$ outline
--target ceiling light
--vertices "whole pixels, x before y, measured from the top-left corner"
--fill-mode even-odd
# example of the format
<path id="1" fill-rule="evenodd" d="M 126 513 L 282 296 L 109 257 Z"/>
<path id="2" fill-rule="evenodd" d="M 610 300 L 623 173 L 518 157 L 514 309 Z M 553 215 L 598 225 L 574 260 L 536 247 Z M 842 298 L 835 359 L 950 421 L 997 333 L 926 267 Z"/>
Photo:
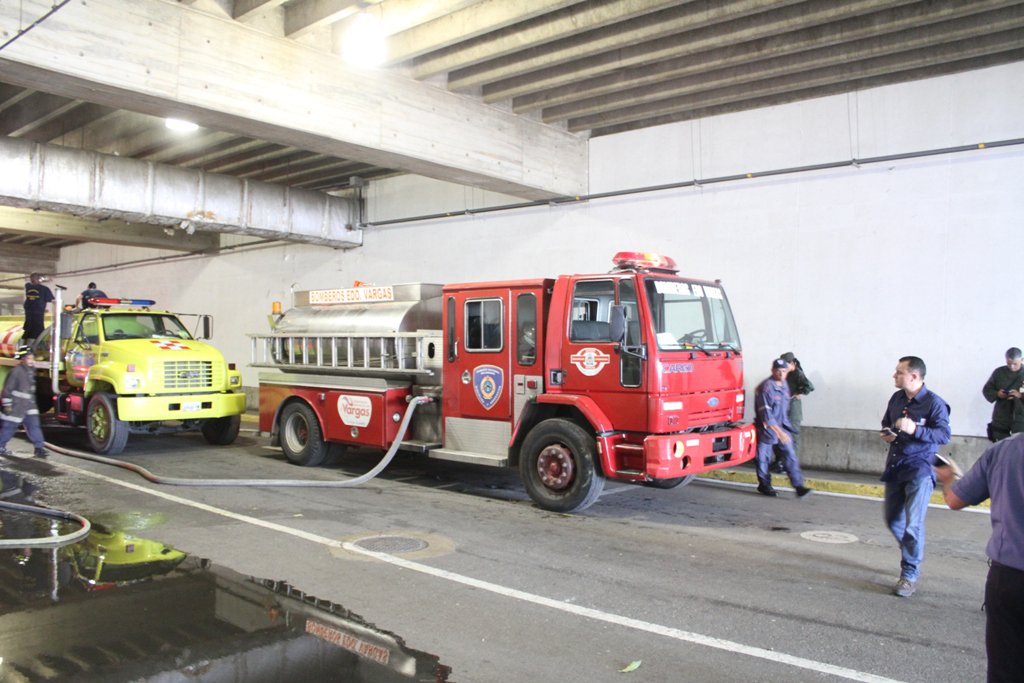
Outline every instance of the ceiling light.
<path id="1" fill-rule="evenodd" d="M 362 67 L 375 67 L 384 63 L 386 56 L 385 38 L 378 18 L 370 13 L 362 12 L 354 17 L 350 25 L 343 36 L 341 50 L 344 61 L 350 65 Z"/>
<path id="2" fill-rule="evenodd" d="M 167 118 L 165 121 L 165 126 L 169 129 L 178 132 L 193 132 L 198 130 L 199 126 L 192 122 L 181 119 L 171 118 Z"/>

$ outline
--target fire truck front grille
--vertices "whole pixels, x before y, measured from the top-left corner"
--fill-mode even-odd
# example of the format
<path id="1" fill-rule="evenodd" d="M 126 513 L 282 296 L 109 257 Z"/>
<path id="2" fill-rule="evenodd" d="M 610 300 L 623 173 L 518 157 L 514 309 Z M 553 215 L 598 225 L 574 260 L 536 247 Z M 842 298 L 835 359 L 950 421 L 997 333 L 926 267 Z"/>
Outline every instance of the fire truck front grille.
<path id="1" fill-rule="evenodd" d="M 212 387 L 219 380 L 215 375 L 214 363 L 207 361 L 169 361 L 164 363 L 163 381 L 165 389 L 192 389 Z"/>

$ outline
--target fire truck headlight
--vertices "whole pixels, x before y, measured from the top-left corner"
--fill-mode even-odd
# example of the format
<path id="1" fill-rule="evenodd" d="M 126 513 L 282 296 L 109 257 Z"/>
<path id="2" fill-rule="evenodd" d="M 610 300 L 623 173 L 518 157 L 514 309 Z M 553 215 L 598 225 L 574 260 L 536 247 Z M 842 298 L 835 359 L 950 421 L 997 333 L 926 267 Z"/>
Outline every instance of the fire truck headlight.
<path id="1" fill-rule="evenodd" d="M 238 376 L 231 376 L 229 382 L 230 380 L 230 385 L 239 385 L 240 383 L 241 378 Z"/>
<path id="2" fill-rule="evenodd" d="M 393 413 L 392 418 L 393 422 L 398 423 L 401 421 L 401 414 L 397 412 Z"/>
<path id="3" fill-rule="evenodd" d="M 678 459 L 683 457 L 685 450 L 685 446 L 683 441 L 675 441 L 673 451 L 673 456 Z"/>
<path id="4" fill-rule="evenodd" d="M 136 377 L 126 377 L 124 380 L 124 385 L 126 389 L 132 390 L 136 390 L 141 386 L 141 382 L 140 378 Z"/>

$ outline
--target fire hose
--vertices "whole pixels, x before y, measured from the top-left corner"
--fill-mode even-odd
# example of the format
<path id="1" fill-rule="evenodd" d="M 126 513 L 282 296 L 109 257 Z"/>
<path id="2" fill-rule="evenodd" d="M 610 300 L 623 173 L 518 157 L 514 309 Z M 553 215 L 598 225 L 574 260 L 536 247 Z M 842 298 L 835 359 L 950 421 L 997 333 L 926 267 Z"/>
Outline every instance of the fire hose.
<path id="1" fill-rule="evenodd" d="M 396 454 L 416 409 L 420 404 L 432 402 L 433 398 L 425 396 L 411 397 L 400 424 L 396 437 L 388 450 L 377 465 L 364 474 L 350 479 L 325 481 L 321 480 L 287 479 L 202 479 L 167 477 L 156 475 L 141 466 L 115 459 L 56 446 L 47 443 L 47 447 L 56 452 L 68 456 L 114 466 L 133 471 L 149 481 L 156 484 L 176 486 L 241 487 L 257 487 L 352 488 L 363 484 L 378 476 L 390 463 Z"/>
<path id="2" fill-rule="evenodd" d="M 202 479 L 167 477 L 157 475 L 138 465 L 98 455 L 61 447 L 46 443 L 50 450 L 67 456 L 119 467 L 136 473 L 154 484 L 178 486 L 235 487 L 295 487 L 318 488 L 352 488 L 364 484 L 379 475 L 390 463 L 396 455 L 417 407 L 434 399 L 425 395 L 411 398 L 399 426 L 397 434 L 389 449 L 375 466 L 364 474 L 345 480 L 247 479 Z M 0 549 L 15 548 L 55 548 L 77 542 L 89 534 L 91 526 L 88 520 L 73 513 L 32 506 L 0 501 L 0 509 L 41 515 L 80 523 L 80 529 L 66 535 L 18 539 L 0 539 Z"/>

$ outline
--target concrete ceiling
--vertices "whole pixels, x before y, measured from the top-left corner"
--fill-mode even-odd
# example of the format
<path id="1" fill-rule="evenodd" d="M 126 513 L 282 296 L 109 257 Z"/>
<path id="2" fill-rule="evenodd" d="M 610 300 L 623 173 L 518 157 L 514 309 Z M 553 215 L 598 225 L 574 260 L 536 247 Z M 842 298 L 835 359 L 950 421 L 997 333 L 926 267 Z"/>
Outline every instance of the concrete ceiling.
<path id="1" fill-rule="evenodd" d="M 402 173 L 417 173 L 531 199 L 586 193 L 586 138 L 988 66 L 1024 59 L 1024 0 L 596 0 L 585 2 L 550 0 L 179 0 L 0 0 L 0 136 L 322 193 L 345 193 L 356 177 L 370 181 Z M 47 232 L 10 216 L 0 212 L 0 271 L 21 272 L 28 263 L 53 262 L 59 247 L 78 241 L 105 241 L 102 230 Z M 386 36 L 386 64 L 373 70 L 347 66 L 339 57 L 360 11 L 377 17 Z M 162 119 L 168 115 L 195 120 L 201 128 L 188 136 L 167 130 Z M 160 247 L 165 233 L 156 226 L 139 226 L 134 240 Z M 124 244 L 126 225 L 114 234 Z"/>

